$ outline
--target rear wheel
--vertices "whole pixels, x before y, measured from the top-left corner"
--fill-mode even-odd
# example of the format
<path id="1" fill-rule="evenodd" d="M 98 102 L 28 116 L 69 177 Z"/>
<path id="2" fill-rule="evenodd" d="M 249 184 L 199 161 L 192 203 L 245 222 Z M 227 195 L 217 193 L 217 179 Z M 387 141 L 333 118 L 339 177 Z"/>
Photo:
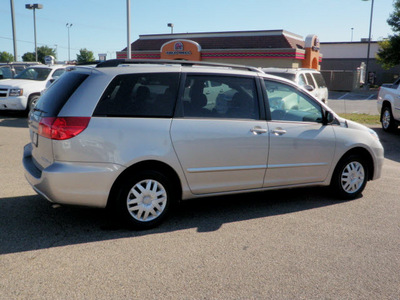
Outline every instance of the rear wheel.
<path id="1" fill-rule="evenodd" d="M 150 171 L 142 171 L 128 178 L 123 184 L 119 194 L 117 206 L 119 212 L 128 225 L 136 229 L 148 229 L 157 226 L 164 220 L 168 213 L 173 199 L 172 185 L 166 176 L 156 171 L 148 170 Z"/>
<path id="2" fill-rule="evenodd" d="M 361 194 L 365 187 L 368 179 L 368 169 L 366 163 L 361 156 L 357 155 L 351 155 L 339 161 L 332 178 L 331 186 L 336 194 L 342 199 L 355 199 Z"/>
<path id="3" fill-rule="evenodd" d="M 383 130 L 388 132 L 393 131 L 396 129 L 397 129 L 397 125 L 394 120 L 390 106 L 387 105 L 382 108 L 381 117 L 381 122 Z"/>

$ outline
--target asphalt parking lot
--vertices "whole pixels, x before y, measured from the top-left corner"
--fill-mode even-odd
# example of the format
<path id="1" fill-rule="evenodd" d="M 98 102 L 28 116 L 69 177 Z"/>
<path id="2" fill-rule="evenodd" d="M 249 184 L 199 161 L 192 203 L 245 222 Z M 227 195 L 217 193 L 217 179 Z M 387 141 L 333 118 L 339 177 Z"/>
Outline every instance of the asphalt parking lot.
<path id="1" fill-rule="evenodd" d="M 400 299 L 400 130 L 392 134 L 385 133 L 378 126 L 374 127 L 385 148 L 385 162 L 382 178 L 368 184 L 361 198 L 351 201 L 337 201 L 323 188 L 285 190 L 197 200 L 184 203 L 160 228 L 140 232 L 128 230 L 111 221 L 102 210 L 53 205 L 34 193 L 24 178 L 21 163 L 22 147 L 30 140 L 25 118 L 17 115 L 0 113 L 0 299 Z"/>
<path id="2" fill-rule="evenodd" d="M 361 90 L 353 92 L 341 92 L 329 91 L 329 97 L 328 104 L 335 112 L 340 113 L 357 113 L 373 115 L 379 115 L 376 103 L 378 91 L 367 91 Z"/>

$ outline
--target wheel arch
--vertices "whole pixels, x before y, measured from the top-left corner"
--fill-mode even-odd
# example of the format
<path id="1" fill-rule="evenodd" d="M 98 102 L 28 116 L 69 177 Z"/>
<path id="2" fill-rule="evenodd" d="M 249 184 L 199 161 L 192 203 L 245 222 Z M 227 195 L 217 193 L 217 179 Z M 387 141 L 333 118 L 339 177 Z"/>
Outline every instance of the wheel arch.
<path id="1" fill-rule="evenodd" d="M 107 207 L 109 208 L 113 207 L 116 201 L 118 194 L 123 182 L 133 174 L 141 171 L 148 170 L 157 171 L 168 177 L 175 189 L 175 196 L 178 203 L 182 197 L 182 185 L 179 176 L 173 168 L 169 165 L 163 162 L 155 160 L 149 160 L 145 161 L 139 162 L 129 167 L 120 174 L 114 182 L 111 188 L 107 202 Z"/>
<path id="2" fill-rule="evenodd" d="M 362 147 L 356 147 L 349 150 L 345 153 L 342 156 L 335 166 L 334 172 L 335 172 L 337 167 L 341 161 L 345 160 L 348 157 L 352 155 L 356 155 L 360 156 L 365 160 L 368 170 L 368 176 L 367 180 L 372 180 L 374 175 L 374 162 L 371 153 L 366 149 Z"/>

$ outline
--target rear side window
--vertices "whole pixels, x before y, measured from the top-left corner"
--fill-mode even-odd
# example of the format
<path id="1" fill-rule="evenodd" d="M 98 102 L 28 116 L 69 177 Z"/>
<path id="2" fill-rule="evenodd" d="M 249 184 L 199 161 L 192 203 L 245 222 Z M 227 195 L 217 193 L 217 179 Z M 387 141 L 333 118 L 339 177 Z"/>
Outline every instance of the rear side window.
<path id="1" fill-rule="evenodd" d="M 221 76 L 215 75 L 206 76 L 204 75 L 189 75 L 186 80 L 183 98 L 183 109 L 184 117 L 205 118 L 226 118 L 230 119 L 234 118 L 243 119 L 259 119 L 259 106 L 257 94 L 256 85 L 254 78 L 246 77 Z"/>
<path id="2" fill-rule="evenodd" d="M 34 109 L 43 112 L 45 116 L 57 116 L 59 112 L 64 105 L 70 97 L 88 76 L 88 75 L 75 72 L 72 71 L 65 74 L 53 83 L 39 99 Z"/>
<path id="3" fill-rule="evenodd" d="M 321 74 L 317 73 L 313 73 L 313 75 L 318 87 L 321 88 L 326 87 L 326 84 L 324 79 Z"/>
<path id="4" fill-rule="evenodd" d="M 174 112 L 179 80 L 179 73 L 151 73 L 147 74 L 127 74 L 116 76 L 112 81 L 101 98 L 94 112 L 94 116 L 125 117 L 172 117 Z"/>

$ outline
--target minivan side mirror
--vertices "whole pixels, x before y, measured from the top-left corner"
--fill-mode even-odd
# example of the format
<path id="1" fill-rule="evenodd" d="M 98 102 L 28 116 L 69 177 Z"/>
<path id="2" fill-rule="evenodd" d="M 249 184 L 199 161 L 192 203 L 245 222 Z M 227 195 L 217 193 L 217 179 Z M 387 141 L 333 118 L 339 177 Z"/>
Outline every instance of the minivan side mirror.
<path id="1" fill-rule="evenodd" d="M 324 119 L 323 123 L 324 125 L 331 124 L 335 119 L 334 115 L 329 111 L 327 109 L 324 113 Z"/>

